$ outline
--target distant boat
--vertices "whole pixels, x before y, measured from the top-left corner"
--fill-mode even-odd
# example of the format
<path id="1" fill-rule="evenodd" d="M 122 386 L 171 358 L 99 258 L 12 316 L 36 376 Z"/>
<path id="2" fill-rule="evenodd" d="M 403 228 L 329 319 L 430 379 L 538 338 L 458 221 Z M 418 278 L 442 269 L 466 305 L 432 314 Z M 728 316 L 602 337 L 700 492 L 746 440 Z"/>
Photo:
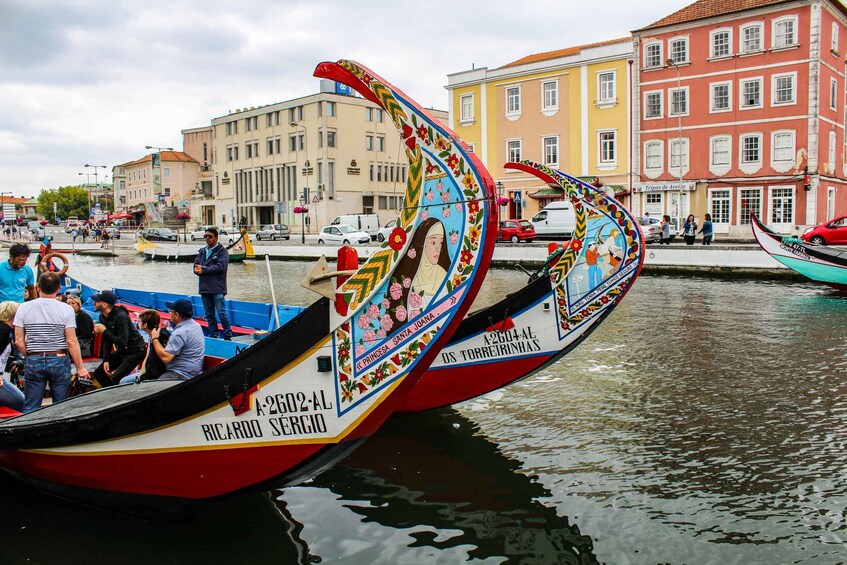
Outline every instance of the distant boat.
<path id="1" fill-rule="evenodd" d="M 136 248 L 147 258 L 152 260 L 169 261 L 192 262 L 196 259 L 199 247 L 195 244 L 179 243 L 175 246 L 171 245 L 161 246 L 151 242 L 138 235 Z M 239 262 L 245 259 L 253 259 L 255 255 L 249 235 L 246 230 L 242 228 L 240 237 L 226 248 L 229 252 L 230 262 Z"/>
<path id="2" fill-rule="evenodd" d="M 812 245 L 792 236 L 784 236 L 776 233 L 765 226 L 756 216 L 751 214 L 751 223 L 755 239 L 764 251 L 777 261 L 796 272 L 814 281 L 822 283 L 843 292 L 847 292 L 847 249 Z"/>

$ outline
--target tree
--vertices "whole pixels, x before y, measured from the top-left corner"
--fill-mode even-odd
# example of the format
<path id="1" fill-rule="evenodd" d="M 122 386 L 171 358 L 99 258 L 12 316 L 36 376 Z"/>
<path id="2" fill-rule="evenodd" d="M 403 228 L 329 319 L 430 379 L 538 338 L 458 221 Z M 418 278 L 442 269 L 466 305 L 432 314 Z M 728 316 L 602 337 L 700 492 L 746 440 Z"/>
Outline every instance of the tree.
<path id="1" fill-rule="evenodd" d="M 43 217 L 52 219 L 56 215 L 62 218 L 66 218 L 70 216 L 77 216 L 81 218 L 88 219 L 89 215 L 88 208 L 88 193 L 82 186 L 65 186 L 55 189 L 43 190 L 38 197 L 38 211 Z M 57 209 L 54 215 L 53 206 L 54 201 L 57 205 Z"/>

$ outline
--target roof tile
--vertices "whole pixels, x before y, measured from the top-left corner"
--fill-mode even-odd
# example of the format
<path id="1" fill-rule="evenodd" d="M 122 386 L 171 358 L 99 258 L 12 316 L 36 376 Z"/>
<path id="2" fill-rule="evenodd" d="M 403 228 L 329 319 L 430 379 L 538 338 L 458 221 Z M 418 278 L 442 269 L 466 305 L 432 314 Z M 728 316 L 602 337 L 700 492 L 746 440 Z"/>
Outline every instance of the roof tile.
<path id="1" fill-rule="evenodd" d="M 575 55 L 579 54 L 582 50 L 590 48 L 603 46 L 623 42 L 629 42 L 632 38 L 626 37 L 572 47 L 529 55 L 500 67 L 501 68 L 507 68 L 544 61 L 557 58 Z"/>

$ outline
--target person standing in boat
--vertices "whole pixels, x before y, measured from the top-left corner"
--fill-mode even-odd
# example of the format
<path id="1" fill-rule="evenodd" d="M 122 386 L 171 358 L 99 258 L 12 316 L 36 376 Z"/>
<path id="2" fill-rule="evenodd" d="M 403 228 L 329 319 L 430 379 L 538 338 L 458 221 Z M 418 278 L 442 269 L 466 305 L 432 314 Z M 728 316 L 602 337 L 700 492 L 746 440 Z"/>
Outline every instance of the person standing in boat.
<path id="1" fill-rule="evenodd" d="M 116 384 L 124 377 L 128 375 L 143 360 L 146 350 L 146 345 L 141 335 L 134 326 L 126 308 L 122 306 L 116 306 L 117 297 L 113 292 L 106 290 L 92 296 L 95 308 L 100 314 L 99 323 L 94 325 L 94 333 L 103 335 L 101 346 L 103 361 L 93 374 L 93 378 L 104 387 Z"/>
<path id="2" fill-rule="evenodd" d="M 686 245 L 693 245 L 695 240 L 698 226 L 693 215 L 689 214 L 683 226 L 683 235 Z"/>
<path id="3" fill-rule="evenodd" d="M 713 237 L 713 226 L 711 216 L 712 215 L 706 212 L 704 222 L 701 228 L 699 233 L 703 233 L 703 245 L 709 245 L 710 247 Z"/>
<path id="4" fill-rule="evenodd" d="M 28 413 L 40 407 L 47 383 L 50 383 L 52 402 L 56 403 L 67 400 L 71 382 L 71 360 L 76 367 L 78 377 L 84 378 L 90 375 L 83 364 L 75 331 L 75 320 L 73 308 L 55 298 L 60 290 L 60 277 L 54 273 L 46 272 L 39 278 L 40 297 L 25 303 L 19 307 L 14 320 L 15 332 L 15 344 L 19 352 L 25 352 L 25 399 L 23 412 Z"/>
<path id="5" fill-rule="evenodd" d="M 198 323 L 193 319 L 193 308 L 191 302 L 185 299 L 179 299 L 173 302 L 167 302 L 165 306 L 169 308 L 172 323 L 174 327 L 166 346 L 161 341 L 161 332 L 160 328 L 155 328 L 149 333 L 155 354 L 166 364 L 167 370 L 159 378 L 165 380 L 171 379 L 186 380 L 194 377 L 202 373 L 205 348 L 205 341 L 202 329 Z"/>
<path id="6" fill-rule="evenodd" d="M 227 276 L 229 261 L 229 252 L 218 242 L 219 232 L 214 226 L 206 229 L 204 235 L 206 247 L 200 249 L 194 263 L 194 274 L 199 277 L 199 291 L 202 301 L 208 326 L 209 337 L 216 338 L 220 336 L 218 329 L 218 316 L 220 320 L 224 340 L 232 340 L 232 331 L 226 310 L 225 297 L 227 293 Z"/>
<path id="7" fill-rule="evenodd" d="M 13 244 L 9 250 L 9 261 L 0 264 L 0 301 L 10 300 L 15 302 L 22 303 L 26 300 L 31 300 L 35 298 L 35 278 L 33 270 L 26 265 L 31 252 L 28 246 L 21 244 Z"/>

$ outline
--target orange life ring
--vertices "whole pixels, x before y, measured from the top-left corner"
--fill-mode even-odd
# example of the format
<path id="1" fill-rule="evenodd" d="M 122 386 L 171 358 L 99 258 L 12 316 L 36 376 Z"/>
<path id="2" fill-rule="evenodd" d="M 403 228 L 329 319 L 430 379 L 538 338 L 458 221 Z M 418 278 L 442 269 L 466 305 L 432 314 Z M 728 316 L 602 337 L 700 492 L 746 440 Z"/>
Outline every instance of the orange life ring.
<path id="1" fill-rule="evenodd" d="M 55 258 L 60 259 L 63 263 L 62 269 L 55 273 L 59 276 L 64 275 L 68 270 L 69 266 L 69 262 L 67 258 L 64 254 L 56 252 L 48 254 L 41 258 L 41 262 L 39 264 L 39 268 L 41 272 L 47 272 L 46 263 L 50 260 Z"/>

